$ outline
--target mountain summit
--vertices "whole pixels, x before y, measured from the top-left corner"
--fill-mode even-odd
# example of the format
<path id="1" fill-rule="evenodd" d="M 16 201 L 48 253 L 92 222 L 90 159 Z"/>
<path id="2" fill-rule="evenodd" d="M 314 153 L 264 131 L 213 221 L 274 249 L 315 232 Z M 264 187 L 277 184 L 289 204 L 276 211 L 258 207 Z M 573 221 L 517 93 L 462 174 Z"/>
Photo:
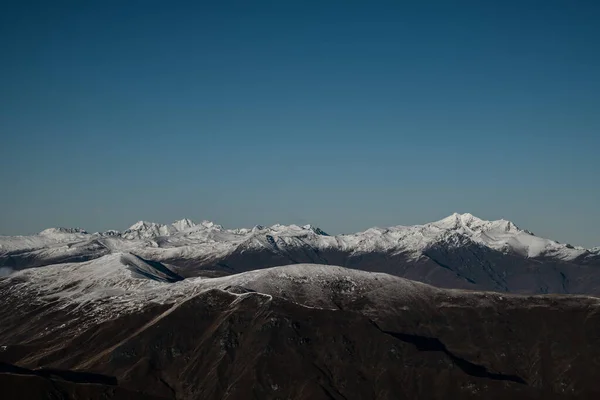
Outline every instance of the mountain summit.
<path id="1" fill-rule="evenodd" d="M 439 221 L 432 223 L 432 224 L 445 229 L 453 229 L 457 230 L 461 229 L 467 232 L 480 231 L 494 229 L 502 229 L 507 232 L 512 231 L 516 232 L 521 230 L 516 225 L 509 221 L 503 219 L 494 221 L 489 221 L 483 220 L 469 213 L 460 214 L 458 213 L 453 213 L 453 214 Z"/>

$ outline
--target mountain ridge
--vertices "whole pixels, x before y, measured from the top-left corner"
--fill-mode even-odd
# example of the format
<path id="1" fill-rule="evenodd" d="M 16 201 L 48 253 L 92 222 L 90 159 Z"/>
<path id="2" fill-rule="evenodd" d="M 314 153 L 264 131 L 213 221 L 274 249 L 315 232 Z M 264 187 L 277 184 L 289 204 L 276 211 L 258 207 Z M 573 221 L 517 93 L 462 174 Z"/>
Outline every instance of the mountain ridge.
<path id="1" fill-rule="evenodd" d="M 0 237 L 0 265 L 2 276 L 23 269 L 62 263 L 84 262 L 111 254 L 130 253 L 141 259 L 170 265 L 174 274 L 182 278 L 231 274 L 257 269 L 303 263 L 336 265 L 365 271 L 382 272 L 419 281 L 441 287 L 526 293 L 565 293 L 600 294 L 600 263 L 600 252 L 541 238 L 507 220 L 486 221 L 469 214 L 455 213 L 443 219 L 421 225 L 372 228 L 353 234 L 331 235 L 312 225 L 274 225 L 267 227 L 258 225 L 251 228 L 228 229 L 209 221 L 196 223 L 186 218 L 167 225 L 141 221 L 122 232 L 112 231 L 91 234 L 79 229 L 49 229 L 38 235 L 10 237 Z"/>
<path id="2" fill-rule="evenodd" d="M 112 230 L 93 233 L 89 235 L 110 236 L 119 236 L 129 239 L 145 239 L 189 233 L 190 230 L 209 229 L 245 234 L 254 231 L 272 230 L 276 231 L 293 230 L 310 230 L 320 235 L 336 237 L 341 237 L 364 234 L 370 231 L 384 231 L 433 226 L 448 230 L 471 235 L 492 229 L 501 230 L 508 232 L 523 233 L 564 246 L 571 249 L 592 252 L 600 251 L 600 246 L 589 248 L 581 246 L 574 246 L 554 240 L 537 236 L 529 230 L 522 229 L 512 222 L 504 219 L 494 220 L 485 220 L 468 213 L 455 213 L 439 220 L 423 224 L 409 225 L 395 225 L 387 227 L 373 227 L 353 233 L 330 235 L 317 226 L 309 224 L 301 226 L 293 224 L 285 225 L 277 223 L 268 227 L 256 224 L 253 228 L 242 228 L 226 229 L 222 226 L 211 221 L 204 220 L 199 223 L 195 223 L 191 219 L 185 218 L 166 224 L 140 220 L 124 231 Z M 37 235 L 67 234 L 89 234 L 86 230 L 79 228 L 54 227 L 43 230 Z M 27 237 L 36 235 L 21 235 L 19 236 L 0 236 L 1 237 Z"/>

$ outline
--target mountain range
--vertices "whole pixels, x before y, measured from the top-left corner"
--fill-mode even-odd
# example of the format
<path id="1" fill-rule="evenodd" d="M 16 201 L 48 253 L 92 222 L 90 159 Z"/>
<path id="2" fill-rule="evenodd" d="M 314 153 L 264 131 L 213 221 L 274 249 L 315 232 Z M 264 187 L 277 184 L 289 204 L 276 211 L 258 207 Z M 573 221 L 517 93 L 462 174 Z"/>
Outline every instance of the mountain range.
<path id="1" fill-rule="evenodd" d="M 186 219 L 167 225 L 139 221 L 125 231 L 90 233 L 78 228 L 52 228 L 30 236 L 0 237 L 0 299 L 0 394 L 3 399 L 279 399 L 506 399 L 590 399 L 600 397 L 597 382 L 600 372 L 600 300 L 600 252 L 540 238 L 508 221 L 485 221 L 468 214 L 456 214 L 425 225 L 375 228 L 356 234 L 332 236 L 313 226 L 279 225 L 228 230 L 207 220 L 198 224 Z"/>
<path id="2" fill-rule="evenodd" d="M 277 266 L 304 263 L 334 265 L 367 271 L 382 272 L 442 287 L 522 293 L 559 293 L 600 294 L 600 248 L 586 249 L 539 237 L 507 220 L 486 221 L 469 214 L 454 214 L 442 220 L 422 225 L 372 228 L 360 233 L 333 236 L 311 225 L 290 225 L 256 226 L 252 228 L 226 229 L 208 220 L 197 224 L 186 218 L 168 225 L 139 221 L 123 232 L 113 230 L 90 234 L 80 228 L 51 228 L 31 236 L 0 237 L 0 266 L 4 274 L 17 270 L 60 263 L 86 261 L 112 254 L 130 253 L 144 259 L 162 263 L 183 278 L 198 276 L 218 276 Z"/>

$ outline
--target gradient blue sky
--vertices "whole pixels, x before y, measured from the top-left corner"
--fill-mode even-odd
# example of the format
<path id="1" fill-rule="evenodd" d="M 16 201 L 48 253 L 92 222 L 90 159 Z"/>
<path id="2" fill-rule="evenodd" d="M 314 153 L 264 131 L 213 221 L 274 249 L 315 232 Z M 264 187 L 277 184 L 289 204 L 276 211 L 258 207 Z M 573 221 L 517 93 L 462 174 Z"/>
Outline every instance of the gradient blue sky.
<path id="1" fill-rule="evenodd" d="M 213 220 L 228 227 L 281 223 L 313 223 L 332 233 L 362 230 L 372 226 L 423 223 L 441 218 L 453 212 L 469 212 L 486 219 L 506 218 L 542 236 L 579 245 L 600 245 L 600 1 L 269 1 L 59 1 L 3 1 L 0 6 L 0 234 L 26 234 L 52 226 L 80 226 L 90 231 L 125 228 L 140 219 L 167 222 L 184 217 Z"/>

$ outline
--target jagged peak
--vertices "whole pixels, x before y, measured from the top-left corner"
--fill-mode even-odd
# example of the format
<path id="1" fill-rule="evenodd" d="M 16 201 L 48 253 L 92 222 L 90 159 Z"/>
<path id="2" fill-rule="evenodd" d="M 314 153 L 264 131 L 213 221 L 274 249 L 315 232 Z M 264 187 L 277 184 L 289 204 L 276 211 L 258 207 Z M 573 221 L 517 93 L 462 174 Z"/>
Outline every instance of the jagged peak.
<path id="1" fill-rule="evenodd" d="M 192 220 L 187 218 L 183 218 L 172 223 L 171 225 L 177 229 L 178 231 L 182 231 L 190 228 L 196 226 L 196 225 Z"/>
<path id="2" fill-rule="evenodd" d="M 222 226 L 206 220 L 198 224 L 189 219 L 185 218 L 167 225 L 153 222 L 143 221 L 139 221 L 134 224 L 124 232 L 124 238 L 147 238 L 161 236 L 170 236 L 182 232 L 189 232 L 193 230 L 211 229 L 222 230 Z"/>
<path id="3" fill-rule="evenodd" d="M 70 228 L 60 227 L 57 227 L 53 228 L 49 228 L 42 231 L 38 234 L 42 235 L 63 234 L 87 234 L 89 233 L 85 230 L 81 228 Z"/>
<path id="4" fill-rule="evenodd" d="M 200 225 L 206 228 L 212 228 L 220 230 L 223 229 L 222 225 L 217 224 L 211 221 L 205 220 L 204 220 L 198 225 Z"/>
<path id="5" fill-rule="evenodd" d="M 297 232 L 310 231 L 316 234 L 325 236 L 329 236 L 328 234 L 319 228 L 312 225 L 308 224 L 301 226 L 295 224 L 285 225 L 277 223 L 267 228 L 272 231 L 281 232 L 291 231 L 292 232 Z M 254 231 L 266 229 L 262 226 L 258 225 L 253 228 L 253 232 Z"/>
<path id="6" fill-rule="evenodd" d="M 325 236 L 329 236 L 326 232 L 319 228 L 320 227 L 312 226 L 311 224 L 307 224 L 301 227 L 306 230 L 310 230 L 316 234 Z"/>
<path id="7" fill-rule="evenodd" d="M 164 226 L 164 225 L 152 222 L 140 220 L 134 224 L 129 227 L 128 230 L 132 231 L 146 229 L 151 227 L 155 227 Z"/>

